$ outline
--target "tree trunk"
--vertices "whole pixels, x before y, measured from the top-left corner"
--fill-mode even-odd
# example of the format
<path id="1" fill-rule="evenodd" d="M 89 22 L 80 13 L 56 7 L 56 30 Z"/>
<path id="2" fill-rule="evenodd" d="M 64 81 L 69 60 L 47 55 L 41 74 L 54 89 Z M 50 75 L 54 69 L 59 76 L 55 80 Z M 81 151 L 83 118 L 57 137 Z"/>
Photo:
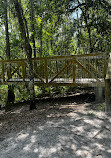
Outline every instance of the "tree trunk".
<path id="1" fill-rule="evenodd" d="M 8 24 L 8 4 L 7 0 L 4 1 L 5 5 L 5 28 L 6 42 L 6 55 L 7 59 L 10 59 L 10 44 L 9 39 Z M 11 86 L 8 85 L 8 93 L 5 107 L 5 111 L 9 111 L 10 109 L 11 102 L 15 103 L 14 102 L 15 98 L 14 92 L 14 88 L 13 87 L 13 92 Z M 10 65 L 8 65 L 7 72 L 7 76 L 10 76 L 11 70 L 10 69 Z"/>
<path id="2" fill-rule="evenodd" d="M 33 0 L 30 0 L 30 15 L 31 23 L 31 27 L 32 37 L 31 37 L 33 45 L 34 57 L 35 59 L 36 55 L 36 51 L 35 40 L 34 36 L 35 38 L 35 32 L 34 19 L 34 13 L 33 4 Z"/>
<path id="3" fill-rule="evenodd" d="M 5 21 L 4 19 L 5 23 L 5 29 L 6 43 L 6 55 L 7 59 L 10 59 L 10 45 L 9 38 L 8 25 L 8 14 L 7 16 L 8 12 L 8 7 L 7 0 L 5 0 Z M 8 65 L 7 75 L 9 76 L 10 74 L 10 68 Z"/>
<path id="4" fill-rule="evenodd" d="M 42 31 L 43 23 L 42 25 L 42 20 L 41 18 L 40 30 L 40 57 L 42 57 L 42 47 L 43 43 L 42 38 Z"/>
<path id="5" fill-rule="evenodd" d="M 29 81 L 30 79 L 29 83 L 30 99 L 30 110 L 34 109 L 36 108 L 35 103 L 35 98 L 34 85 L 34 81 L 33 68 L 33 64 L 31 59 L 32 55 L 32 49 L 30 45 L 28 37 L 25 35 L 27 35 L 25 27 L 25 23 L 24 20 L 25 18 L 21 12 L 22 9 L 20 4 L 19 4 L 18 0 L 13 0 L 15 8 L 17 15 L 18 20 L 21 33 L 22 38 L 24 42 L 24 46 L 27 57 L 27 59 L 29 70 Z"/>
<path id="6" fill-rule="evenodd" d="M 105 110 L 107 113 L 111 113 L 111 103 L 110 90 L 110 79 L 105 79 L 105 104 L 106 102 Z"/>
<path id="7" fill-rule="evenodd" d="M 9 37 L 8 26 L 8 22 L 7 9 L 7 0 L 5 0 L 5 27 L 6 41 L 6 53 L 7 59 L 10 59 L 10 48 Z"/>
<path id="8" fill-rule="evenodd" d="M 87 29 L 88 31 L 89 41 L 90 49 L 90 53 L 93 53 L 93 50 L 91 37 L 91 28 L 86 24 Z"/>
<path id="9" fill-rule="evenodd" d="M 107 113 L 111 113 L 111 52 L 110 54 L 108 63 L 107 70 L 105 80 L 105 99 L 106 105 L 105 109 Z"/>
<path id="10" fill-rule="evenodd" d="M 82 13 L 84 17 L 85 22 L 88 34 L 89 40 L 89 48 L 90 46 L 89 50 L 91 54 L 93 51 L 92 43 L 91 36 L 91 29 L 88 23 L 87 14 L 86 15 L 87 7 L 87 2 L 85 2 L 86 5 L 85 12 L 81 6 L 80 6 Z M 78 1 L 78 5 L 80 5 L 80 4 L 79 0 Z"/>

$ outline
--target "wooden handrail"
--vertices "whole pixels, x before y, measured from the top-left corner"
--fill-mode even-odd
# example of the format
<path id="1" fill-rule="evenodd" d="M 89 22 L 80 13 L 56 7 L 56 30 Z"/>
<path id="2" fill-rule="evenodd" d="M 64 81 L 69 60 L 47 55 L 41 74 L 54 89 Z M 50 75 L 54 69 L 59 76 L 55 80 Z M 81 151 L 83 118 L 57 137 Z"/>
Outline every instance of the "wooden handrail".
<path id="1" fill-rule="evenodd" d="M 59 56 L 45 57 L 40 57 L 32 58 L 32 61 L 39 60 L 41 60 L 48 59 L 46 60 L 51 59 L 65 59 L 72 58 L 76 58 L 81 57 L 79 58 L 86 57 L 93 57 L 102 56 L 105 54 L 101 53 L 93 53 L 91 54 L 78 54 L 66 56 Z M 8 63 L 13 62 L 14 63 L 19 62 L 23 62 L 21 61 L 27 62 L 27 59 L 12 59 L 8 60 L 0 60 L 0 63 L 4 62 L 2 63 Z"/>
<path id="2" fill-rule="evenodd" d="M 86 78 L 92 78 L 97 80 L 97 82 L 101 83 L 101 81 L 98 76 L 104 78 L 106 70 L 106 58 L 105 54 L 101 53 L 94 53 L 92 54 L 87 54 L 75 55 L 63 56 L 43 57 L 32 58 L 32 60 L 34 67 L 34 75 L 35 79 L 39 81 L 39 83 L 44 84 L 42 85 L 47 84 L 48 85 L 55 83 L 59 78 L 62 79 L 64 78 L 65 83 L 67 78 L 70 80 L 71 79 L 70 85 L 71 84 L 76 84 L 76 79 Z M 21 79 L 23 80 L 20 80 L 24 82 L 29 80 L 27 74 L 27 69 L 28 71 L 27 64 L 27 59 L 15 59 L 11 60 L 0 60 L 2 81 L 3 84 L 6 84 L 7 81 L 8 83 L 10 79 Z M 8 71 L 7 65 L 11 65 L 9 66 L 13 67 L 13 72 L 11 68 L 11 72 L 12 71 L 10 76 L 7 76 L 7 69 Z M 101 72 L 97 69 L 101 68 Z M 4 67 L 5 65 L 6 67 L 6 68 Z M 91 61 L 92 63 L 89 62 Z M 102 62 L 102 67 L 101 65 Z M 42 69 L 41 67 L 42 65 Z"/>

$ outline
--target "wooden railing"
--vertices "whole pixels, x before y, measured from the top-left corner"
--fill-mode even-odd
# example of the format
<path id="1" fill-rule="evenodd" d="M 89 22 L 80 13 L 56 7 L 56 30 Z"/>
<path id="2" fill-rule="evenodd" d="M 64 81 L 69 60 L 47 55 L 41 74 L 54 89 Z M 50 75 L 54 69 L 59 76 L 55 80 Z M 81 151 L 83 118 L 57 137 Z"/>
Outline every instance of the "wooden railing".
<path id="1" fill-rule="evenodd" d="M 101 84 L 102 80 L 100 79 L 104 79 L 106 74 L 107 65 L 107 61 L 106 56 L 102 53 L 98 53 L 100 54 L 88 54 L 78 55 L 64 56 L 44 57 L 32 58 L 35 84 L 40 85 L 56 85 L 54 84 L 61 85 L 74 85 L 80 83 L 85 82 L 85 80 L 95 82 L 99 84 Z M 7 84 L 10 82 L 27 82 L 29 81 L 28 74 L 28 68 L 27 59 L 17 59 L 13 60 L 1 60 L 0 63 L 0 79 L 2 84 Z"/>

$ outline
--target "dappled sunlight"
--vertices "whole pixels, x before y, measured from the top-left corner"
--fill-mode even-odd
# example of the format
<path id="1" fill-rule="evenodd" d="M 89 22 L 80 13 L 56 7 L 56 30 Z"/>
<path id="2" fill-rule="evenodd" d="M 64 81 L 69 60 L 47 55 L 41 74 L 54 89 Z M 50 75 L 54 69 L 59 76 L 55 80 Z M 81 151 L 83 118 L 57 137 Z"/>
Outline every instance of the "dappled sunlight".
<path id="1" fill-rule="evenodd" d="M 91 119 L 92 115 L 91 117 L 81 113 L 78 113 L 79 118 L 75 117 L 76 118 L 66 116 L 64 117 L 47 118 L 46 122 L 42 125 L 37 125 L 36 123 L 36 127 L 22 131 L 16 134 L 13 134 L 13 137 L 7 139 L 1 143 L 2 151 L 0 151 L 3 158 L 7 157 L 7 155 L 14 155 L 14 151 L 16 151 L 16 158 L 19 154 L 23 156 L 25 157 L 23 158 L 30 158 L 30 154 L 34 157 L 44 158 L 48 157 L 55 158 L 55 157 L 59 158 L 65 157 L 65 158 L 69 157 L 86 158 L 86 157 L 91 158 L 100 154 L 101 155 L 106 156 L 111 155 L 111 153 L 110 149 L 111 145 L 110 141 L 111 141 L 110 131 L 106 130 L 101 131 L 101 126 L 104 122 L 100 119 L 100 120 L 96 118 Z M 97 122 L 98 126 L 97 127 L 95 123 L 93 122 Z M 6 144 L 7 142 L 7 146 L 5 146 Z M 99 133 L 100 130 L 101 132 Z"/>
<path id="2" fill-rule="evenodd" d="M 24 134 L 19 134 L 17 138 L 17 140 L 23 140 L 30 135 L 27 133 L 22 133 Z"/>
<path id="3" fill-rule="evenodd" d="M 7 156 L 19 158 L 19 157 L 24 158 L 36 157 L 41 158 L 91 158 L 100 156 L 103 157 L 111 157 L 111 150 L 110 152 L 111 144 L 111 119 L 105 113 L 97 112 L 89 107 L 94 103 L 88 103 L 84 104 L 80 103 L 74 103 L 73 99 L 71 103 L 65 102 L 57 102 L 57 104 L 52 104 L 51 106 L 48 102 L 38 104 L 38 109 L 30 112 L 25 113 L 22 108 L 23 112 L 18 114 L 14 113 L 3 117 L 2 125 L 2 132 L 7 132 L 3 134 L 4 138 L 1 142 L 0 146 L 0 150 L 1 158 L 7 158 Z M 10 124 L 10 130 L 8 129 L 6 130 L 9 126 Z"/>

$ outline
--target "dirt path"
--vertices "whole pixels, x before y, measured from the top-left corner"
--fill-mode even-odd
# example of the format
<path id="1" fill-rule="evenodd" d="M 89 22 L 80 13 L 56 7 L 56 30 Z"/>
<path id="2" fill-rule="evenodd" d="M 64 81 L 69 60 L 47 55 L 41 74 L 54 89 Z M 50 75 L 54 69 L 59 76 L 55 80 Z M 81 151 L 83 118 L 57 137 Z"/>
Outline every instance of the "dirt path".
<path id="1" fill-rule="evenodd" d="M 41 102 L 37 103 L 37 110 L 31 111 L 30 113 L 28 105 L 23 106 L 21 105 L 17 108 L 13 109 L 11 112 L 6 114 L 2 113 L 0 116 L 0 158 L 111 158 L 111 117 L 109 117 L 102 112 L 100 112 L 91 109 L 99 106 L 93 102 L 92 103 L 84 101 L 79 99 L 75 100 L 75 98 L 68 100 L 63 99 L 58 101 L 45 102 Z"/>

